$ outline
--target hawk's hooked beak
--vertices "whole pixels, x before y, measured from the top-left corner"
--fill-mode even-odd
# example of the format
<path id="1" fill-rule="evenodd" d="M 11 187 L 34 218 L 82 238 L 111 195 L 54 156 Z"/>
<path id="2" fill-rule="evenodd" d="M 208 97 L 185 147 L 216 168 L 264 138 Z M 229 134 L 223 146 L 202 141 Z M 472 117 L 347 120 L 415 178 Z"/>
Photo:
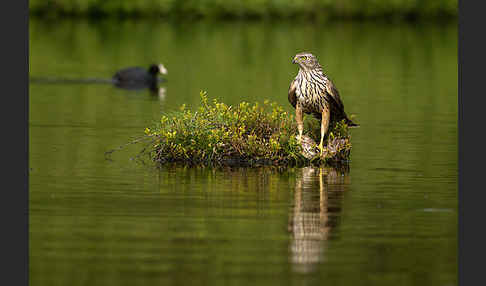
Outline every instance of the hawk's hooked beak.
<path id="1" fill-rule="evenodd" d="M 296 64 L 297 63 L 296 59 L 298 58 L 294 57 L 294 59 L 292 61 L 293 64 Z"/>

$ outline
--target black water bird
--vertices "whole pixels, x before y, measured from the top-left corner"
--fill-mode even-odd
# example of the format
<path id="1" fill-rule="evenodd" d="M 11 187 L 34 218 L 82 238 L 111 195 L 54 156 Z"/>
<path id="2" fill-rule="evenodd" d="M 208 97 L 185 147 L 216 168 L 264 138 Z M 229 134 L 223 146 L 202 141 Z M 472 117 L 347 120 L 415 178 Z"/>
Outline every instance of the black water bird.
<path id="1" fill-rule="evenodd" d="M 163 64 L 153 64 L 147 69 L 140 67 L 130 67 L 117 71 L 113 77 L 113 81 L 114 85 L 122 88 L 129 89 L 138 89 L 148 87 L 156 87 L 159 81 L 158 77 L 157 77 L 159 73 L 163 75 L 167 75 L 167 70 Z"/>
<path id="2" fill-rule="evenodd" d="M 119 88 L 130 90 L 139 90 L 147 88 L 154 93 L 160 93 L 159 83 L 167 81 L 163 78 L 159 78 L 158 74 L 167 75 L 167 70 L 163 64 L 159 64 L 157 65 L 153 64 L 147 69 L 140 67 L 131 67 L 120 70 L 110 78 L 73 78 L 51 77 L 30 77 L 30 83 L 53 84 L 112 84 Z"/>

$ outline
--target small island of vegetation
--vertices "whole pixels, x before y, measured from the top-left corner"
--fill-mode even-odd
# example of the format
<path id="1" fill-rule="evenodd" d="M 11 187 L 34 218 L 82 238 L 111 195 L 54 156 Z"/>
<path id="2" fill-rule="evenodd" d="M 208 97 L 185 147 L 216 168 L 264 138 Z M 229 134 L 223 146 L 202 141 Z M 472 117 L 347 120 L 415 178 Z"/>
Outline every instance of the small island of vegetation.
<path id="1" fill-rule="evenodd" d="M 257 102 L 253 104 L 242 102 L 236 106 L 231 106 L 216 100 L 209 101 L 205 92 L 201 92 L 201 106 L 194 112 L 182 105 L 179 111 L 162 115 L 160 121 L 145 129 L 145 139 L 149 140 L 148 147 L 144 148 L 142 154 L 148 154 L 151 159 L 160 165 L 168 163 L 180 163 L 188 165 L 231 165 L 235 166 L 284 165 L 301 165 L 305 164 L 324 165 L 343 165 L 349 162 L 351 147 L 350 136 L 348 128 L 344 122 L 337 122 L 331 126 L 329 134 L 325 140 L 326 145 L 322 154 L 318 150 L 315 142 L 320 138 L 319 122 L 310 116 L 306 117 L 303 137 L 301 141 L 296 138 L 297 128 L 293 114 L 286 112 L 284 108 L 266 100 L 261 104 Z"/>

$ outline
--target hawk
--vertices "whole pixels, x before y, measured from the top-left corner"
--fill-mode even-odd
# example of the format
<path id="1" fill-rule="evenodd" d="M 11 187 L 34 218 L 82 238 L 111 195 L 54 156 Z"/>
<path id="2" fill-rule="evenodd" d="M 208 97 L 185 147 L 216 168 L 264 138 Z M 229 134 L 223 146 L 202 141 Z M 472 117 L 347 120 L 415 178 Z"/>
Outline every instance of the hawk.
<path id="1" fill-rule="evenodd" d="M 321 135 L 319 147 L 322 154 L 323 148 L 323 140 L 329 128 L 329 124 L 340 121 L 344 119 L 347 126 L 359 126 L 348 118 L 344 110 L 344 106 L 340 98 L 338 91 L 332 82 L 324 72 L 316 57 L 310 53 L 305 52 L 296 54 L 292 62 L 299 65 L 299 70 L 297 75 L 290 85 L 287 98 L 296 111 L 296 118 L 298 130 L 298 139 L 301 140 L 303 131 L 303 113 L 312 114 L 321 121 Z"/>

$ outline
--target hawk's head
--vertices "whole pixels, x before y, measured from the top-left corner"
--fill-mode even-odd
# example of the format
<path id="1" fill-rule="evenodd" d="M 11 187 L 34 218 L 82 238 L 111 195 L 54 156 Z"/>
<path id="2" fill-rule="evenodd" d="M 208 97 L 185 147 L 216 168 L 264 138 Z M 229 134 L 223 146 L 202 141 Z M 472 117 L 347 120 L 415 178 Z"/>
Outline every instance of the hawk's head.
<path id="1" fill-rule="evenodd" d="M 301 69 L 306 70 L 311 70 L 320 66 L 316 57 L 312 54 L 308 52 L 302 52 L 297 54 L 296 54 L 292 62 L 292 63 L 297 64 L 299 65 Z"/>

